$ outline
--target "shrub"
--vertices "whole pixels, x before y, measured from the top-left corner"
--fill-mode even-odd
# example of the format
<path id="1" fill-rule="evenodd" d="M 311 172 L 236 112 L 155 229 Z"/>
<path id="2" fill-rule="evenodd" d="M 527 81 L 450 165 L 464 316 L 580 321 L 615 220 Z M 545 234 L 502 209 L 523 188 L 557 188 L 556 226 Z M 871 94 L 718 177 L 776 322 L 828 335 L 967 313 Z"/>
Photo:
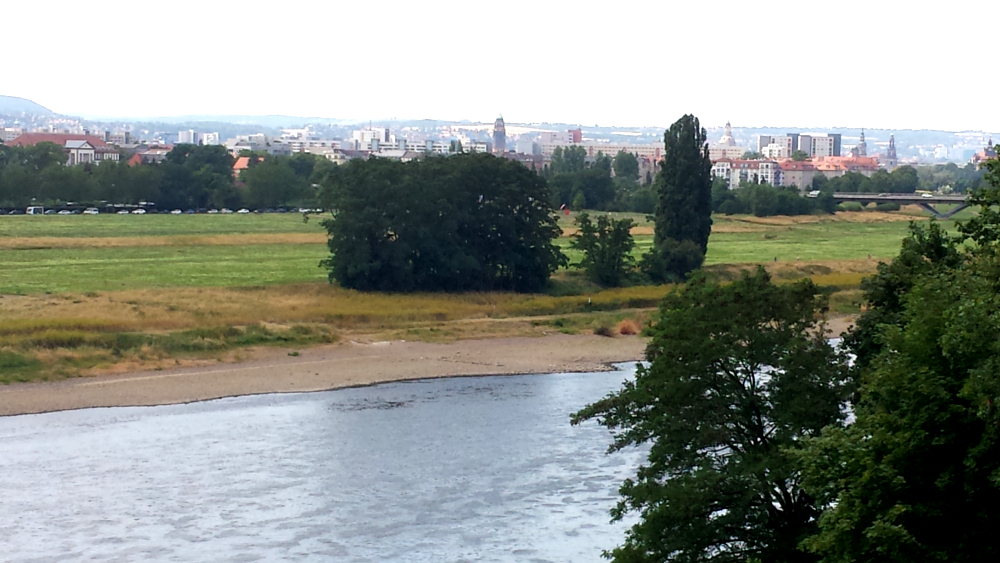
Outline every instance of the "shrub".
<path id="1" fill-rule="evenodd" d="M 837 211 L 862 211 L 865 209 L 860 202 L 847 202 L 841 203 L 836 207 Z"/>
<path id="2" fill-rule="evenodd" d="M 593 334 L 606 337 L 613 337 L 615 334 L 612 328 L 602 325 L 594 329 Z"/>
<path id="3" fill-rule="evenodd" d="M 900 205 L 895 202 L 884 202 L 876 205 L 876 210 L 879 211 L 885 212 L 900 211 Z"/>

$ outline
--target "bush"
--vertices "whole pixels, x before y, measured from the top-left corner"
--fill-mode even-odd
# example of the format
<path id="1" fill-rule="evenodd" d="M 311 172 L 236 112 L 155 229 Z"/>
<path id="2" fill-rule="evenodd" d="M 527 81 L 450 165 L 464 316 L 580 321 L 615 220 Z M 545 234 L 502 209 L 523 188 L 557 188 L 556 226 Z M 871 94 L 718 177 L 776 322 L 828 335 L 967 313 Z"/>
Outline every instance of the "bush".
<path id="1" fill-rule="evenodd" d="M 593 330 L 593 334 L 606 337 L 614 337 L 614 332 L 609 326 L 602 325 Z"/>
<path id="2" fill-rule="evenodd" d="M 893 202 L 884 202 L 876 205 L 876 210 L 879 211 L 885 212 L 900 211 L 900 204 Z"/>
<path id="3" fill-rule="evenodd" d="M 860 202 L 847 202 L 841 203 L 836 207 L 837 211 L 862 211 L 865 209 Z"/>
<path id="4" fill-rule="evenodd" d="M 653 249 L 642 258 L 641 270 L 655 282 L 676 282 L 683 281 L 689 273 L 701 267 L 705 257 L 700 246 L 695 241 L 685 240 L 680 242 L 668 238 L 655 245 Z"/>

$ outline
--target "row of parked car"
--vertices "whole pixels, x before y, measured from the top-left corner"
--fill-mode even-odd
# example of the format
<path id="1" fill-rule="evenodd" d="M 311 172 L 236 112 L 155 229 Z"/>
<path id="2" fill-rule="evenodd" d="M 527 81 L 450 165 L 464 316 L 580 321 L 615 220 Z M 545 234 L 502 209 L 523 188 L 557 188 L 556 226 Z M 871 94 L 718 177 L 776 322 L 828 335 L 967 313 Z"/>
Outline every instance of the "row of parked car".
<path id="1" fill-rule="evenodd" d="M 106 208 L 104 213 L 123 215 L 168 214 L 176 215 L 205 214 L 238 214 L 261 213 L 320 213 L 323 209 L 301 208 L 286 209 L 284 208 L 251 210 L 247 208 L 242 208 L 235 211 L 227 208 L 219 209 L 187 209 L 159 210 L 150 208 L 119 209 L 114 207 Z M 26 210 L 14 209 L 5 214 L 10 215 L 97 215 L 102 213 L 100 208 L 95 207 L 81 208 L 46 209 L 41 206 L 30 206 Z M 0 215 L 4 214 L 0 209 Z"/>

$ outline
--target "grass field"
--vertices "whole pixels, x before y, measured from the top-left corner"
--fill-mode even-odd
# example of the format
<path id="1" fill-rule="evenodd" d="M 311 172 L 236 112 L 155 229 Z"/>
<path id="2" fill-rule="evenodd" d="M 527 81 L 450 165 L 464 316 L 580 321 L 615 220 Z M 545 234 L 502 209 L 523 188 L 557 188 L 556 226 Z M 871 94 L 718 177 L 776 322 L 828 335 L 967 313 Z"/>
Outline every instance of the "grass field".
<path id="1" fill-rule="evenodd" d="M 577 270 L 560 271 L 549 295 L 485 294 L 427 294 L 405 295 L 364 294 L 329 286 L 319 262 L 326 257 L 325 234 L 316 216 L 306 224 L 298 214 L 257 215 L 0 217 L 0 383 L 65 377 L 90 373 L 164 366 L 180 358 L 223 359 L 250 345 L 302 346 L 356 334 L 377 334 L 381 337 L 436 340 L 502 335 L 603 330 L 622 322 L 643 323 L 670 286 L 643 286 L 603 291 L 586 282 Z M 716 217 L 705 267 L 721 279 L 732 279 L 740 269 L 763 262 L 777 279 L 790 281 L 807 276 L 834 292 L 831 309 L 842 314 L 858 310 L 860 278 L 897 252 L 909 220 L 922 216 L 865 212 L 821 217 Z M 637 257 L 652 244 L 652 226 L 640 215 L 630 215 L 636 222 Z M 573 217 L 559 216 L 565 235 L 558 241 L 574 261 L 580 258 L 568 248 Z"/>
<path id="2" fill-rule="evenodd" d="M 26 216 L 0 217 L 0 294 L 25 294 L 189 287 L 238 287 L 324 281 L 326 273 L 317 265 L 326 255 L 324 231 L 316 217 L 305 224 L 298 214 L 270 215 L 118 216 Z M 716 216 L 705 264 L 741 264 L 790 261 L 887 259 L 896 254 L 910 216 L 867 213 L 841 213 L 834 217 L 758 218 L 746 216 Z M 639 223 L 635 231 L 637 257 L 646 252 L 652 244 L 652 226 L 640 215 L 631 215 Z M 569 248 L 570 238 L 566 235 L 558 241 L 573 262 L 580 260 L 579 253 Z M 560 224 L 568 233 L 572 232 L 571 217 L 561 216 Z"/>

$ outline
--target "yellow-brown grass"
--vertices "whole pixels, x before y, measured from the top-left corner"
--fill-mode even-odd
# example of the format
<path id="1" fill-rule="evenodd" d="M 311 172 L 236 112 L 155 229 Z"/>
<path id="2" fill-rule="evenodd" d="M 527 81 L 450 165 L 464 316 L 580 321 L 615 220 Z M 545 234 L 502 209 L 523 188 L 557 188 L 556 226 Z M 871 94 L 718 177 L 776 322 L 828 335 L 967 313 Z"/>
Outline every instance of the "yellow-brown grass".
<path id="1" fill-rule="evenodd" d="M 637 226 L 630 229 L 630 233 L 634 236 L 652 236 L 654 233 L 654 228 L 651 226 Z M 580 231 L 577 227 L 563 227 L 561 237 L 569 237 L 574 235 Z"/>
<path id="2" fill-rule="evenodd" d="M 624 319 L 620 321 L 617 327 L 617 332 L 622 335 L 634 335 L 639 333 L 641 329 L 639 325 L 635 320 L 631 319 Z"/>

